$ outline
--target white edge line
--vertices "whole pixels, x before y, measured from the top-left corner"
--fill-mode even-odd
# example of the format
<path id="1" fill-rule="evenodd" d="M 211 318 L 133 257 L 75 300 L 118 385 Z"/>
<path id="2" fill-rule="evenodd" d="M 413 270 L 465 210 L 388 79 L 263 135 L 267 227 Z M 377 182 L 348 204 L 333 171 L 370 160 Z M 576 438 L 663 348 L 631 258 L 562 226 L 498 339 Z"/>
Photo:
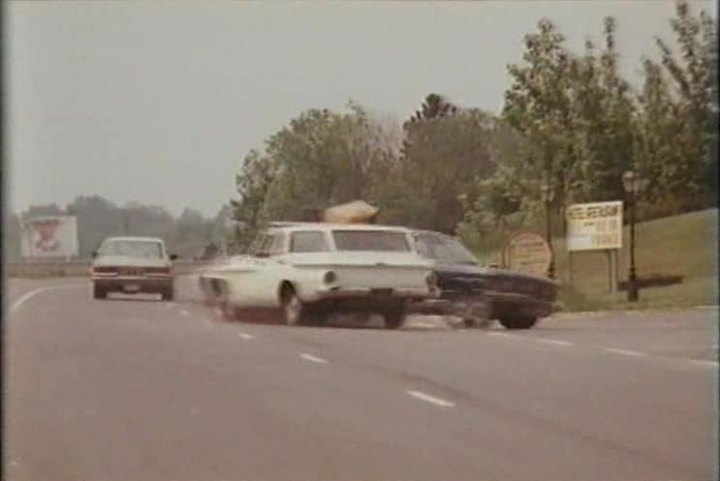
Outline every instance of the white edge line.
<path id="1" fill-rule="evenodd" d="M 432 396 L 419 391 L 410 390 L 406 390 L 407 394 L 417 399 L 436 405 L 440 407 L 455 407 L 455 403 Z"/>
<path id="2" fill-rule="evenodd" d="M 545 339 L 539 338 L 534 340 L 538 341 L 536 342 L 542 343 L 556 345 L 565 347 L 574 345 L 574 343 L 567 341 L 558 340 L 552 339 Z"/>
<path id="3" fill-rule="evenodd" d="M 305 353 L 301 353 L 300 356 L 301 358 L 311 362 L 322 364 L 324 364 L 328 362 L 327 360 Z"/>
<path id="4" fill-rule="evenodd" d="M 624 355 L 636 357 L 643 357 L 647 355 L 645 354 L 637 351 L 621 349 L 617 348 L 606 348 L 605 351 Z"/>
<path id="5" fill-rule="evenodd" d="M 23 304 L 33 297 L 40 293 L 48 290 L 53 288 L 49 286 L 37 288 L 25 294 L 19 299 L 12 304 L 10 312 L 14 314 L 21 308 Z"/>
<path id="6" fill-rule="evenodd" d="M 250 335 L 251 334 L 243 333 L 242 332 L 237 335 L 243 339 L 248 340 L 254 339 L 254 336 Z"/>

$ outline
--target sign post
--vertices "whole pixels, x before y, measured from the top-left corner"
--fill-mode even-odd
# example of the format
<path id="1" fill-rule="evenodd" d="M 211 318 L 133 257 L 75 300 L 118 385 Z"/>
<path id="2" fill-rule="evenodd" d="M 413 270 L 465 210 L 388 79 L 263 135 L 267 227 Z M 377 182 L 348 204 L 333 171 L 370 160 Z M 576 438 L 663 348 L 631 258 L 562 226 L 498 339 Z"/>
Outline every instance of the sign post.
<path id="1" fill-rule="evenodd" d="M 612 292 L 617 292 L 617 253 L 622 246 L 622 221 L 623 205 L 622 201 L 575 204 L 568 206 L 566 211 L 567 225 L 567 240 L 566 244 L 569 252 L 578 251 L 605 250 L 607 255 L 608 277 L 608 289 Z"/>

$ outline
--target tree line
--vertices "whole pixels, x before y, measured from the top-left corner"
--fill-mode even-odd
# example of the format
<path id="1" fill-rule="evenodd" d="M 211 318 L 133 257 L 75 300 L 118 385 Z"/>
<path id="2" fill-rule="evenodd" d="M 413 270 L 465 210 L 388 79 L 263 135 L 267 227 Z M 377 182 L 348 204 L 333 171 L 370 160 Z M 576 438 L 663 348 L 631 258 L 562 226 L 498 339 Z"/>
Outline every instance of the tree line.
<path id="1" fill-rule="evenodd" d="M 30 206 L 27 210 L 19 214 L 9 213 L 5 223 L 5 229 L 3 243 L 7 261 L 18 261 L 21 257 L 20 225 L 23 220 L 35 217 L 62 215 L 77 216 L 78 228 L 79 257 L 87 259 L 105 237 L 126 235 L 159 237 L 165 240 L 169 252 L 178 254 L 182 260 L 214 256 L 221 249 L 225 234 L 225 213 L 222 209 L 215 218 L 206 218 L 193 209 L 184 209 L 180 215 L 175 217 L 162 207 L 131 203 L 119 206 L 100 196 L 78 196 L 64 208 L 54 204 Z"/>
<path id="2" fill-rule="evenodd" d="M 544 184 L 552 193 L 551 214 L 562 220 L 564 207 L 573 202 L 623 200 L 622 173 L 631 169 L 650 181 L 640 201 L 640 217 L 647 219 L 715 206 L 717 199 L 717 34 L 714 20 L 706 11 L 693 12 L 685 1 L 679 1 L 670 22 L 676 41 L 673 47 L 657 37 L 657 59 L 642 58 L 643 84 L 636 88 L 620 75 L 616 42 L 617 23 L 611 16 L 604 19 L 600 46 L 588 40 L 582 53 L 570 52 L 564 37 L 550 19 L 540 20 L 535 31 L 525 35 L 523 58 L 507 67 L 512 81 L 505 93 L 504 107 L 498 115 L 457 105 L 440 94 L 429 94 L 415 113 L 400 125 L 378 117 L 352 102 L 341 113 L 319 108 L 305 111 L 267 139 L 262 148 L 248 152 L 236 177 L 237 197 L 230 201 L 233 216 L 242 226 L 233 237 L 235 250 L 243 249 L 260 226 L 269 220 L 303 220 L 306 210 L 363 198 L 381 208 L 379 222 L 405 225 L 461 235 L 471 244 L 483 245 L 499 231 L 536 224 L 542 216 L 541 190 Z M 556 222 L 560 234 L 563 222 Z"/>

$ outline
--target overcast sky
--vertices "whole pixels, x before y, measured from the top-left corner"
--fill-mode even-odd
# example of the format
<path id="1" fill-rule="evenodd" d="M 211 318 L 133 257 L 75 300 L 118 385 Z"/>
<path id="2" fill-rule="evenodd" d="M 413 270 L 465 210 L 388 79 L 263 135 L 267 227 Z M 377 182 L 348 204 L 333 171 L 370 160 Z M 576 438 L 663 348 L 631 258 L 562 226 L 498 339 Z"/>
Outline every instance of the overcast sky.
<path id="1" fill-rule="evenodd" d="M 458 104 L 499 113 L 509 81 L 506 65 L 521 60 L 523 35 L 534 30 L 542 16 L 554 20 L 572 48 L 580 51 L 586 38 L 601 39 L 603 16 L 612 15 L 618 19 L 618 45 L 625 77 L 638 84 L 640 57 L 657 55 L 653 36 L 672 38 L 668 20 L 673 14 L 674 2 L 664 0 L 592 1 L 508 1 L 492 2 L 372 2 L 322 3 L 195 1 L 180 2 L 104 1 L 41 1 L 3 2 L 6 9 L 5 55 L 6 93 L 6 168 L 11 168 L 7 196 L 12 210 L 20 211 L 30 204 L 58 202 L 62 207 L 78 195 L 99 194 L 119 204 L 132 201 L 164 206 L 176 215 L 186 206 L 212 216 L 234 193 L 234 177 L 245 154 L 305 109 L 320 107 L 340 110 L 351 99 L 374 111 L 393 114 L 399 121 L 411 114 L 428 92 L 442 93 Z M 715 1 L 694 1 L 692 7 L 716 11 Z"/>

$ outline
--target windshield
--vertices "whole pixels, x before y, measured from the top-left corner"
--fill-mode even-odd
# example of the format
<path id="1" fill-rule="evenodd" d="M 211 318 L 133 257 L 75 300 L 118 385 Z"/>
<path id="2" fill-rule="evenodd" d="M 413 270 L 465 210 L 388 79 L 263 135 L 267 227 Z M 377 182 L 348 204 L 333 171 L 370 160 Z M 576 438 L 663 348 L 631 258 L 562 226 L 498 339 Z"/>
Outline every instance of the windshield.
<path id="1" fill-rule="evenodd" d="M 162 246 L 159 242 L 153 241 L 116 240 L 115 240 L 104 242 L 98 251 L 98 256 L 124 256 L 138 258 L 145 258 L 155 259 L 163 257 Z"/>
<path id="2" fill-rule="evenodd" d="M 421 233 L 416 236 L 416 243 L 418 252 L 423 256 L 449 264 L 478 264 L 477 260 L 465 247 L 461 242 L 454 238 L 438 234 Z"/>
<path id="3" fill-rule="evenodd" d="M 333 237 L 337 250 L 342 251 L 383 251 L 406 252 L 410 251 L 410 247 L 406 236 L 403 232 L 362 230 L 337 230 L 333 232 Z"/>

